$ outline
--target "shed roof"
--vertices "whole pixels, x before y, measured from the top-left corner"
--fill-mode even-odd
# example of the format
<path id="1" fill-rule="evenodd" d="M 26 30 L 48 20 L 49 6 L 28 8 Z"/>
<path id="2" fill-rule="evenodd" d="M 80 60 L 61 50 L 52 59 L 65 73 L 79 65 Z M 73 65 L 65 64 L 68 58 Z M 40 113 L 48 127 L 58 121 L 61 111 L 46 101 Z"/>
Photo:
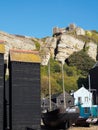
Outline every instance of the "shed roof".
<path id="1" fill-rule="evenodd" d="M 74 92 L 74 95 L 78 93 L 81 93 L 81 95 L 85 93 L 88 94 L 86 93 L 93 94 L 83 86 L 81 88 Z"/>
<path id="2" fill-rule="evenodd" d="M 62 93 L 56 93 L 58 94 L 53 94 L 52 97 L 52 99 L 62 97 L 65 95 Z M 65 91 L 66 98 L 72 97 L 69 93 Z"/>
<path id="3" fill-rule="evenodd" d="M 5 53 L 5 45 L 0 43 L 0 53 Z"/>
<path id="4" fill-rule="evenodd" d="M 23 62 L 27 62 L 40 63 L 41 61 L 41 59 L 38 52 L 36 51 L 32 51 L 18 50 L 10 50 L 10 60 L 13 61 Z"/>

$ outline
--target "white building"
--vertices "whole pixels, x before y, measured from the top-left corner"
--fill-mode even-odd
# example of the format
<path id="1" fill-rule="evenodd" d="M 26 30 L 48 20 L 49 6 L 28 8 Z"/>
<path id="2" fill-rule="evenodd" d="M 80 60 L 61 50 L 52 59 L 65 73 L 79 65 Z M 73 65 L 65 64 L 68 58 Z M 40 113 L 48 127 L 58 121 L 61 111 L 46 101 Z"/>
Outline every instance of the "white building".
<path id="1" fill-rule="evenodd" d="M 88 91 L 90 90 L 87 90 L 84 86 L 82 87 L 78 90 L 75 92 L 74 93 L 74 103 L 75 105 L 79 103 L 80 103 L 82 107 L 91 107 L 92 105 L 92 93 Z"/>

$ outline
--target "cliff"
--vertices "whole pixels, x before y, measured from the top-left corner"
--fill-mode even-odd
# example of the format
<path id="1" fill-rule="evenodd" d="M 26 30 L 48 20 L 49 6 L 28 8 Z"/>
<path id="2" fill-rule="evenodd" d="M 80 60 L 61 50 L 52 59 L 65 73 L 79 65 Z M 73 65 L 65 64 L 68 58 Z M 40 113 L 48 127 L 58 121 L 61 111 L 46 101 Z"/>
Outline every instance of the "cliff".
<path id="1" fill-rule="evenodd" d="M 42 60 L 42 65 L 47 65 L 48 61 L 49 61 L 50 55 L 56 60 L 64 63 L 68 57 L 74 53 L 74 52 L 78 52 L 82 50 L 84 48 L 89 56 L 90 57 L 96 61 L 97 53 L 97 49 L 98 39 L 96 42 L 96 38 L 98 38 L 98 33 L 97 33 L 90 31 L 86 31 L 83 29 L 79 27 L 77 27 L 73 24 L 69 24 L 71 25 L 65 28 L 53 28 L 53 33 L 51 37 L 41 38 L 43 39 L 38 39 L 36 38 L 23 36 L 17 35 L 8 34 L 8 33 L 0 31 L 0 40 L 4 41 L 5 45 L 6 52 L 5 55 L 5 60 L 7 59 L 9 51 L 9 49 L 14 49 L 31 50 L 36 50 L 36 49 L 40 51 L 41 56 Z M 96 37 L 93 36 L 97 35 L 96 36 Z"/>
<path id="2" fill-rule="evenodd" d="M 97 53 L 97 43 L 98 45 L 97 41 L 96 43 L 92 36 L 89 36 L 88 31 L 86 31 L 81 28 L 75 26 L 75 27 L 68 30 L 66 30 L 66 28 L 64 32 L 64 28 L 62 30 L 56 29 L 58 30 L 53 31 L 53 36 L 51 37 L 46 38 L 45 43 L 43 48 L 42 46 L 42 49 L 47 50 L 49 51 L 46 51 L 46 54 L 43 59 L 42 62 L 43 65 L 46 65 L 49 59 L 50 55 L 51 54 L 53 58 L 54 58 L 58 61 L 59 61 L 63 63 L 65 62 L 67 58 L 75 52 L 78 52 L 84 49 L 87 53 L 89 56 L 90 57 L 96 61 Z M 95 35 L 98 37 L 98 34 Z M 63 30 L 63 32 L 61 31 Z M 93 34 L 92 32 L 91 34 Z"/>
<path id="3" fill-rule="evenodd" d="M 5 52 L 6 50 L 4 57 L 5 55 L 5 61 L 7 58 L 9 53 L 9 49 L 15 49 L 30 50 L 34 50 L 36 48 L 34 42 L 31 40 L 32 39 L 24 36 L 14 35 L 9 34 L 5 32 L 0 31 L 0 40 L 2 40 L 4 42 L 5 46 Z"/>

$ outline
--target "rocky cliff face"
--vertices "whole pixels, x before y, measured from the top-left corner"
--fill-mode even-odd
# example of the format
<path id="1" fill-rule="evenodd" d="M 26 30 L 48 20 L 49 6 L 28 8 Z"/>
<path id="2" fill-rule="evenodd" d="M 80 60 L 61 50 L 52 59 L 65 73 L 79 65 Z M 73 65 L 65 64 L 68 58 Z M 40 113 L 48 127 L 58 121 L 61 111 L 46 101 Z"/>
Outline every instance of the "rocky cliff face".
<path id="1" fill-rule="evenodd" d="M 45 56 L 42 62 L 43 65 L 46 65 L 49 59 L 51 53 L 52 57 L 53 57 L 57 60 L 64 63 L 67 58 L 75 52 L 77 52 L 85 48 L 89 56 L 96 61 L 97 51 L 97 44 L 93 43 L 95 42 L 91 42 L 85 43 L 85 42 L 74 37 L 70 35 L 66 34 L 62 34 L 56 37 L 51 37 L 47 38 L 45 42 L 47 44 L 44 47 L 44 51 L 47 47 L 49 53 L 46 53 L 46 58 Z"/>
<path id="2" fill-rule="evenodd" d="M 6 50 L 5 55 L 5 61 L 7 59 L 9 51 L 9 49 L 15 49 L 30 50 L 34 50 L 36 48 L 34 43 L 31 39 L 24 36 L 13 35 L 3 32 L 0 31 L 0 40 L 4 41 L 5 45 L 5 52 Z"/>
<path id="3" fill-rule="evenodd" d="M 64 34 L 62 35 L 61 35 L 58 45 L 58 51 L 56 55 L 56 59 L 62 61 L 60 62 L 64 62 L 73 52 L 80 51 L 82 48 L 83 50 L 83 47 L 85 43 L 81 41 L 79 41 L 79 40 L 74 38 L 74 37 Z"/>
<path id="4" fill-rule="evenodd" d="M 74 26 L 70 25 L 69 28 L 64 29 L 66 28 L 61 29 L 57 28 L 54 28 L 53 35 L 53 36 L 45 38 L 39 39 L 31 37 L 21 36 L 17 35 L 13 35 L 3 32 L 0 31 L 0 40 L 4 41 L 5 45 L 6 52 L 5 55 L 5 61 L 8 57 L 9 51 L 9 49 L 13 49 L 30 50 L 35 50 L 36 48 L 36 41 L 40 46 L 40 50 L 39 50 L 41 55 L 42 61 L 42 65 L 47 65 L 50 57 L 50 55 L 56 60 L 61 62 L 64 63 L 67 58 L 75 52 L 77 52 L 85 48 L 85 49 L 89 56 L 95 60 L 96 62 L 97 50 L 97 44 L 92 41 L 86 42 L 81 39 L 81 41 L 77 36 L 81 35 L 85 35 L 85 31 L 81 28 Z M 74 35 L 70 35 L 70 31 L 72 33 L 74 32 L 76 36 L 75 38 Z"/>
<path id="5" fill-rule="evenodd" d="M 50 55 L 52 55 L 52 57 L 53 57 L 57 60 L 63 63 L 64 63 L 67 58 L 75 52 L 81 51 L 82 49 L 86 49 L 85 50 L 90 57 L 96 61 L 97 53 L 98 52 L 97 49 L 97 43 L 94 42 L 87 37 L 86 32 L 85 30 L 73 24 L 70 24 L 68 27 L 64 28 L 59 28 L 57 27 L 53 28 L 53 37 L 50 37 L 46 38 L 45 43 L 43 48 L 44 52 L 45 50 L 48 50 L 48 54 L 47 51 L 46 52 L 44 57 L 42 61 L 43 66 L 44 65 L 47 65 Z M 90 34 L 93 34 L 90 32 L 89 30 Z M 87 40 L 88 39 L 90 40 Z"/>

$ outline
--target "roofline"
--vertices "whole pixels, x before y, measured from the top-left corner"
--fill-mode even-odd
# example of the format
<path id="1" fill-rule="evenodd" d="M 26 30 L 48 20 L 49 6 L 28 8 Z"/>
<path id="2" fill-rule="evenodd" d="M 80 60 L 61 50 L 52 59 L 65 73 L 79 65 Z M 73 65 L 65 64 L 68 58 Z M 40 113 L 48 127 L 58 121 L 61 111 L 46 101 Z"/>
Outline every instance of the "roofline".
<path id="1" fill-rule="evenodd" d="M 10 49 L 10 52 L 21 53 L 28 53 L 39 54 L 39 51 L 27 50 L 14 49 Z"/>
<path id="2" fill-rule="evenodd" d="M 10 54 L 9 52 L 11 60 L 12 61 L 23 62 L 36 63 L 41 63 L 41 59 L 39 53 L 39 51 L 35 51 L 27 50 L 13 49 L 10 49 Z M 38 60 L 31 61 L 33 60 L 29 59 L 31 60 L 24 60 L 20 58 L 21 59 L 13 59 L 12 56 L 14 54 L 16 54 L 21 55 L 19 54 L 26 55 L 24 54 L 31 55 L 29 54 L 34 55 L 38 57 L 39 57 Z"/>
<path id="3" fill-rule="evenodd" d="M 6 53 L 5 52 L 5 44 L 2 42 L 0 42 L 0 45 L 4 46 L 3 47 L 3 52 L 1 49 L 0 52 L 2 54 Z"/>

